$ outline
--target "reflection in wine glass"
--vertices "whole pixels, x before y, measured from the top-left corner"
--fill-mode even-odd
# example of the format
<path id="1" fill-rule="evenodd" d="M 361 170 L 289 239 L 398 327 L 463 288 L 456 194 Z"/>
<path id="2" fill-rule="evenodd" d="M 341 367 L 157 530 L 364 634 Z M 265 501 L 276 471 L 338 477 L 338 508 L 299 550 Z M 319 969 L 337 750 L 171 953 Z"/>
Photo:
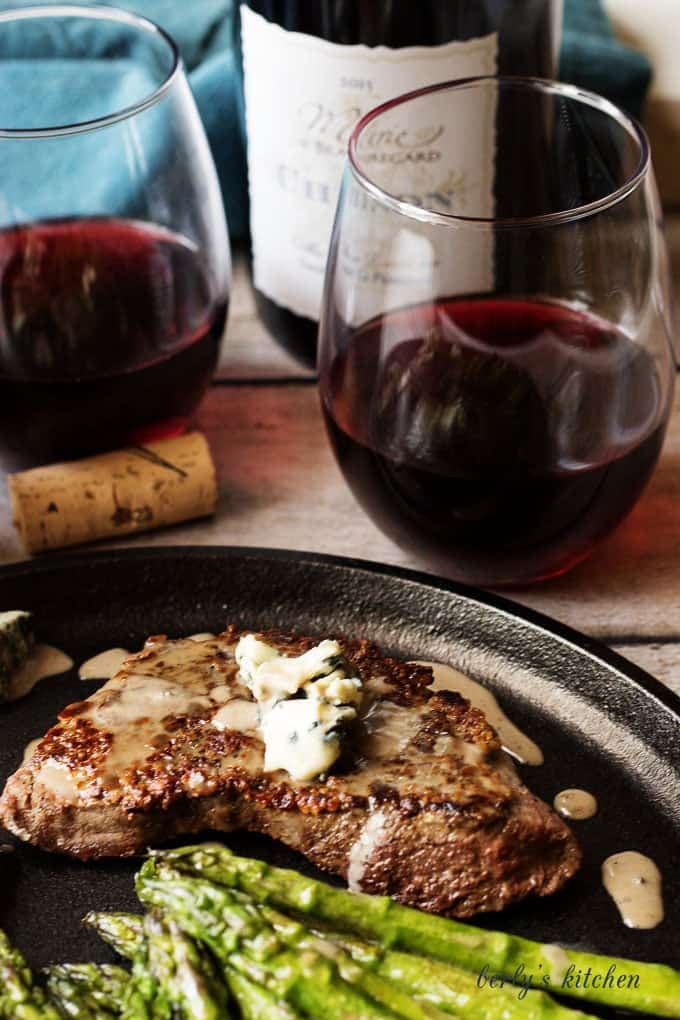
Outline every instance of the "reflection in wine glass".
<path id="1" fill-rule="evenodd" d="M 352 136 L 327 269 L 319 360 L 322 405 L 338 463 L 363 507 L 389 535 L 437 570 L 484 585 L 521 584 L 563 572 L 585 557 L 632 508 L 656 463 L 668 420 L 674 380 L 665 249 L 647 141 L 640 127 L 605 100 L 568 86 L 531 79 L 478 78 L 428 87 L 385 104 L 363 118 Z"/>

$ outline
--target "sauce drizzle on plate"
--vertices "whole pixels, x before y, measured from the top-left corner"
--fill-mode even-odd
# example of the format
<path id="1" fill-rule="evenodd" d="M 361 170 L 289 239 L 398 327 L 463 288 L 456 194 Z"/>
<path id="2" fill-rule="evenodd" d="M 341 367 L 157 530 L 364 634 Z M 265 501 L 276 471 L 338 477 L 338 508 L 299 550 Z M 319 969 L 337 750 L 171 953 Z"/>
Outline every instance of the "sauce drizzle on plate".
<path id="1" fill-rule="evenodd" d="M 59 649 L 50 645 L 38 644 L 32 650 L 27 660 L 13 675 L 9 700 L 14 701 L 28 694 L 39 681 L 45 678 L 57 676 L 69 670 L 73 665 L 73 661 L 69 656 Z"/>
<path id="2" fill-rule="evenodd" d="M 605 860 L 602 866 L 602 877 L 605 888 L 614 901 L 626 926 L 630 928 L 648 930 L 657 927 L 664 918 L 661 874 L 655 862 L 648 857 L 636 851 L 625 851 L 611 856 Z"/>
<path id="3" fill-rule="evenodd" d="M 558 814 L 569 820 L 581 821 L 592 817 L 598 812 L 598 801 L 590 792 L 576 788 L 570 788 L 559 792 L 554 798 L 553 805 Z"/>
<path id="4" fill-rule="evenodd" d="M 435 678 L 431 690 L 450 690 L 458 692 L 470 701 L 472 705 L 483 711 L 489 724 L 494 728 L 505 750 L 521 763 L 536 766 L 542 765 L 544 761 L 543 753 L 540 747 L 511 721 L 500 706 L 494 695 L 485 687 L 449 665 L 423 660 L 415 660 L 418 664 L 431 667 Z"/>

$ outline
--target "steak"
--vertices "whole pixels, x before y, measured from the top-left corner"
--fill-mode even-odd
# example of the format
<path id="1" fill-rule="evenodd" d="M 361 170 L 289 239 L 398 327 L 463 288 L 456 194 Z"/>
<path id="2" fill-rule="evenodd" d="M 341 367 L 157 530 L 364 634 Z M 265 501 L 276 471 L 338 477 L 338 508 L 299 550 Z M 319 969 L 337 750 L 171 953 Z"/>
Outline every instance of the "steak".
<path id="1" fill-rule="evenodd" d="M 59 851 L 84 859 L 131 855 L 173 838 L 206 830 L 249 830 L 279 839 L 321 868 L 346 878 L 352 888 L 386 895 L 425 910 L 462 917 L 503 908 L 530 893 L 545 895 L 556 891 L 580 867 L 581 852 L 567 824 L 523 785 L 483 714 L 454 691 L 430 691 L 431 669 L 386 657 L 369 641 L 339 639 L 343 654 L 363 683 L 364 698 L 340 758 L 330 773 L 310 782 L 292 781 L 286 771 L 264 773 L 256 704 L 242 680 L 233 654 L 240 631 L 231 626 L 217 638 L 169 640 L 163 636 L 149 638 L 142 651 L 127 658 L 116 675 L 90 697 L 65 708 L 26 764 L 11 776 L 0 799 L 0 820 L 13 834 L 48 851 Z M 317 641 L 269 631 L 260 636 L 284 655 L 300 655 Z"/>

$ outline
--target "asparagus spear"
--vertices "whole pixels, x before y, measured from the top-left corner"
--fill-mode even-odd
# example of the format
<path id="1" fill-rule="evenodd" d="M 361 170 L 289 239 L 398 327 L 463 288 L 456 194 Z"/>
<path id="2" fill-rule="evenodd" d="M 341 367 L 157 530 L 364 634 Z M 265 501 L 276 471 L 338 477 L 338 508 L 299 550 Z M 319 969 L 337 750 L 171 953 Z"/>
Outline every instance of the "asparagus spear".
<path id="1" fill-rule="evenodd" d="M 577 1020 L 585 1015 L 562 1006 L 541 991 L 531 989 L 519 1000 L 517 988 L 479 989 L 476 978 L 471 972 L 449 965 L 371 944 L 341 933 L 318 930 L 313 933 L 342 947 L 362 966 L 374 970 L 381 976 L 399 986 L 415 998 L 433 1005 L 444 1012 L 472 1020 L 569 1020 Z M 124 957 L 134 956 L 141 938 L 141 918 L 134 915 L 92 913 L 84 920 L 92 927 Z M 258 1010 L 252 1013 L 252 1020 L 270 1016 L 273 1001 L 265 990 L 251 984 L 251 988 L 259 1002 Z M 232 983 L 247 980 L 227 968 L 226 977 L 234 996 L 239 1002 L 242 1012 L 246 1012 L 242 997 Z M 283 916 L 265 907 L 261 913 L 275 927 L 282 922 Z"/>
<path id="2" fill-rule="evenodd" d="M 176 990 L 176 970 L 172 939 L 166 925 L 156 915 L 146 915 L 144 919 L 144 928 L 146 955 L 146 969 L 151 979 L 152 995 L 150 1001 L 152 1014 L 155 1020 L 173 1020 L 176 1006 L 180 1009 Z M 144 960 L 144 951 L 138 956 Z"/>
<path id="3" fill-rule="evenodd" d="M 111 1001 L 119 1000 L 126 985 L 129 980 L 129 973 L 122 967 L 112 964 L 76 963 L 66 963 L 59 965 L 53 965 L 45 969 L 47 978 L 58 977 L 80 987 L 88 988 L 95 999 L 110 1008 Z"/>
<path id="4" fill-rule="evenodd" d="M 520 999 L 517 987 L 480 989 L 476 977 L 468 971 L 432 960 L 392 950 L 328 931 L 308 932 L 299 922 L 291 920 L 268 906 L 261 906 L 260 911 L 265 920 L 277 931 L 284 931 L 286 940 L 302 947 L 312 944 L 322 952 L 324 944 L 330 949 L 344 978 L 357 981 L 370 994 L 382 1001 L 383 990 L 396 986 L 401 992 L 399 1014 L 407 1017 L 419 1015 L 407 1006 L 412 1000 L 435 1007 L 438 1017 L 442 1011 L 472 1020 L 593 1020 L 591 1016 L 561 1005 L 541 991 L 525 989 Z M 360 977 L 353 976 L 346 966 L 347 973 L 343 972 L 342 960 L 348 957 L 359 967 Z M 372 978 L 365 974 L 373 971 Z"/>
<path id="5" fill-rule="evenodd" d="M 90 912 L 83 922 L 93 929 L 121 955 L 129 959 L 135 959 L 146 951 L 149 971 L 157 982 L 154 1010 L 161 1014 L 167 1009 L 166 1002 L 178 1010 L 183 1020 L 224 1020 L 228 1015 L 227 989 L 207 954 L 201 952 L 194 942 L 170 919 L 119 913 L 102 913 Z"/>
<path id="6" fill-rule="evenodd" d="M 60 1020 L 57 1011 L 47 1000 L 43 991 L 33 983 L 33 977 L 21 953 L 12 946 L 4 932 L 0 931 L 0 1016 L 9 1020 Z"/>
<path id="7" fill-rule="evenodd" d="M 129 913 L 111 913 L 90 911 L 82 921 L 87 927 L 91 928 L 120 955 L 126 959 L 132 960 L 142 952 L 144 941 L 144 932 L 143 928 L 144 920 L 142 916 Z"/>
<path id="8" fill-rule="evenodd" d="M 380 1003 L 373 1001 L 343 979 L 333 961 L 312 950 L 294 951 L 283 949 L 275 933 L 262 924 L 254 911 L 236 900 L 227 890 L 198 879 L 178 879 L 167 869 L 157 878 L 154 861 L 147 861 L 137 877 L 137 891 L 144 905 L 161 909 L 173 916 L 186 932 L 209 947 L 222 965 L 233 968 L 299 1011 L 332 1020 L 356 1017 L 362 1020 L 393 1020 L 398 1014 Z"/>
<path id="9" fill-rule="evenodd" d="M 343 947 L 329 940 L 324 940 L 312 933 L 299 922 L 266 906 L 257 911 L 261 919 L 273 929 L 287 948 L 305 952 L 313 952 L 330 958 L 335 964 L 341 977 L 350 984 L 406 1020 L 445 1020 L 441 1011 L 426 1003 L 420 1003 L 403 991 L 401 987 L 355 961 Z"/>
<path id="10" fill-rule="evenodd" d="M 141 952 L 134 958 L 130 979 L 126 987 L 121 1010 L 121 1020 L 157 1020 L 159 1015 L 154 1008 L 154 1002 L 156 995 L 156 982 L 150 972 L 148 964 L 148 950 L 145 943 Z"/>
<path id="11" fill-rule="evenodd" d="M 230 967 L 224 967 L 224 973 L 228 986 L 239 1005 L 244 1020 L 294 1020 L 298 1015 L 290 1007 L 281 1003 L 269 992 Z M 138 915 L 119 913 L 104 913 L 90 912 L 83 922 L 94 930 L 121 955 L 129 959 L 133 958 L 139 952 L 144 937 L 143 930 L 143 918 Z"/>
<path id="12" fill-rule="evenodd" d="M 224 1020 L 229 1015 L 227 988 L 208 955 L 200 950 L 194 941 L 187 936 L 171 918 L 165 922 L 171 938 L 175 969 L 174 990 L 183 1020 Z"/>
<path id="13" fill-rule="evenodd" d="M 180 1010 L 179 995 L 176 988 L 176 970 L 173 941 L 167 927 L 160 918 L 150 915 L 140 918 L 130 915 L 95 915 L 100 918 L 102 927 L 114 934 L 132 962 L 132 976 L 126 990 L 122 1013 L 122 1020 L 180 1020 L 186 1020 Z"/>
<path id="14" fill-rule="evenodd" d="M 398 985 L 418 1000 L 430 1003 L 446 1013 L 470 1020 L 592 1020 L 590 1015 L 561 1005 L 544 992 L 533 989 L 522 989 L 511 986 L 481 989 L 476 976 L 462 968 L 365 942 L 342 933 L 318 931 L 320 937 L 329 939 L 349 952 L 357 962 Z"/>
<path id="15" fill-rule="evenodd" d="M 278 1001 L 271 992 L 251 980 L 231 967 L 226 967 L 225 971 L 226 979 L 230 990 L 234 998 L 238 1003 L 243 1020 L 296 1020 L 300 1015 L 286 1004 Z"/>
<path id="16" fill-rule="evenodd" d="M 289 1007 L 278 1002 L 270 993 L 230 967 L 225 967 L 224 972 L 227 983 L 243 1014 L 244 1020 L 294 1020 L 298 1015 Z M 143 918 L 138 915 L 118 913 L 104 913 L 90 912 L 84 920 L 85 924 L 92 928 L 121 955 L 127 958 L 133 958 L 139 951 L 143 938 Z"/>
<path id="17" fill-rule="evenodd" d="M 143 927 L 143 916 L 119 913 L 90 912 L 84 919 L 84 923 L 93 929 L 123 957 L 133 962 L 132 977 L 126 988 L 122 1006 L 122 1020 L 151 1020 L 152 1015 L 150 1005 L 154 991 L 154 986 L 146 965 L 147 961 L 147 950 Z"/>
<path id="18" fill-rule="evenodd" d="M 267 902 L 308 915 L 333 926 L 379 942 L 391 948 L 428 956 L 479 973 L 488 973 L 538 986 L 546 980 L 555 992 L 584 1001 L 669 1018 L 680 1018 L 680 972 L 668 966 L 597 955 L 569 948 L 562 950 L 514 935 L 490 931 L 400 905 L 389 898 L 349 892 L 303 876 L 291 870 L 276 868 L 259 861 L 238 857 L 217 843 L 155 853 L 155 857 L 186 873 L 198 875 L 228 887 L 244 889 L 258 902 Z"/>
<path id="19" fill-rule="evenodd" d="M 64 1017 L 79 1020 L 107 1020 L 118 1017 L 129 978 L 128 972 L 118 966 L 84 963 L 56 965 L 46 968 L 47 986 L 49 997 Z"/>
<path id="20" fill-rule="evenodd" d="M 594 1020 L 588 1015 L 561 1005 L 540 990 L 526 990 L 520 999 L 517 987 L 481 990 L 474 975 L 467 971 L 434 961 L 384 949 L 376 945 L 322 931 L 312 932 L 299 922 L 263 904 L 258 911 L 260 917 L 274 929 L 288 947 L 303 950 L 309 949 L 331 956 L 343 978 L 405 1018 L 417 1020 L 432 1016 L 441 1016 L 441 1011 L 476 1020 Z M 241 903 L 245 894 L 234 893 Z M 434 1013 L 427 1007 L 436 1007 Z"/>

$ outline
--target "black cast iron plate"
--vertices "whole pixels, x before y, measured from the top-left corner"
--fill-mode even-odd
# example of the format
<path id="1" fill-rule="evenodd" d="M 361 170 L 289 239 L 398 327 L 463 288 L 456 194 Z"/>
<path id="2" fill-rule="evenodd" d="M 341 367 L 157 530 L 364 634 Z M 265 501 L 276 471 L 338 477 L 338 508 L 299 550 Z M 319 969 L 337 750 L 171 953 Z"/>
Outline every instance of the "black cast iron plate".
<path id="1" fill-rule="evenodd" d="M 396 656 L 448 661 L 491 686 L 512 718 L 544 748 L 546 760 L 542 767 L 521 769 L 528 785 L 548 802 L 564 787 L 582 787 L 596 794 L 601 808 L 595 819 L 574 826 L 586 854 L 582 872 L 557 896 L 531 901 L 480 922 L 548 941 L 584 947 L 611 954 L 680 965 L 680 701 L 654 679 L 597 643 L 501 598 L 425 576 L 360 562 L 315 555 L 257 549 L 200 547 L 127 550 L 52 558 L 0 569 L 0 609 L 32 609 L 40 639 L 62 647 L 78 662 L 112 645 L 137 649 L 150 633 L 178 636 L 222 628 L 228 620 L 253 628 L 275 626 L 306 633 L 339 632 L 370 637 Z M 78 924 L 87 909 L 134 908 L 133 860 L 84 864 L 18 844 L 17 852 L 0 857 L 0 922 L 36 967 L 56 960 L 111 959 L 108 950 Z M 666 921 L 652 932 L 626 930 L 599 880 L 601 861 L 612 852 L 637 848 L 656 859 L 664 878 Z M 18 767 L 26 742 L 46 731 L 60 708 L 90 691 L 74 670 L 62 678 L 43 681 L 27 698 L 0 709 L 0 782 Z M 265 839 L 243 834 L 225 838 L 232 848 L 312 873 L 302 857 Z"/>

